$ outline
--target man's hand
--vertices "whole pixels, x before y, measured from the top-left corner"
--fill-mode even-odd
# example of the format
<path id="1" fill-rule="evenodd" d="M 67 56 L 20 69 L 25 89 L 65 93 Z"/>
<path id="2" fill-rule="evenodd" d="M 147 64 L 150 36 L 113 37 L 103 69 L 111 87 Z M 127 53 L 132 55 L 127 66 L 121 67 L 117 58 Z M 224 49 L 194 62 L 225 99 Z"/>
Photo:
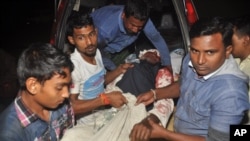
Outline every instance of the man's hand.
<path id="1" fill-rule="evenodd" d="M 153 101 L 154 103 L 154 93 L 153 95 L 152 91 L 148 91 L 148 92 L 143 93 L 138 96 L 137 95 L 137 100 L 135 104 L 136 105 L 140 104 L 141 103 L 142 103 L 146 106 L 152 103 Z"/>
<path id="2" fill-rule="evenodd" d="M 149 123 L 147 118 L 143 119 L 140 123 L 135 124 L 130 134 L 130 141 L 149 141 L 150 139 L 151 132 L 152 128 L 150 124 Z"/>
<path id="3" fill-rule="evenodd" d="M 153 120 L 149 119 L 148 118 L 148 122 L 152 129 L 151 128 L 151 133 L 150 138 L 163 138 L 163 134 L 164 136 L 163 132 L 168 129 L 166 129 L 162 126 L 154 122 Z"/>
<path id="4" fill-rule="evenodd" d="M 110 105 L 116 108 L 118 108 L 122 106 L 128 102 L 126 98 L 124 97 L 120 91 L 115 91 L 111 92 L 106 94 L 106 95 L 110 102 Z"/>
<path id="5" fill-rule="evenodd" d="M 120 64 L 117 69 L 119 69 L 119 73 L 120 72 L 123 74 L 124 73 L 130 68 L 134 67 L 134 64 L 130 63 L 123 63 L 125 64 Z"/>
<path id="6" fill-rule="evenodd" d="M 105 76 L 105 85 L 107 85 L 111 82 L 115 80 L 119 75 L 123 74 L 130 68 L 134 67 L 134 64 L 130 63 L 126 63 L 124 64 L 120 64 L 116 69 L 112 71 L 108 71 Z"/>
<path id="7" fill-rule="evenodd" d="M 152 127 L 150 123 L 149 124 L 149 120 L 153 122 L 155 124 L 159 124 L 160 120 L 159 121 L 158 117 L 153 114 L 150 114 L 149 116 L 144 119 L 139 123 L 135 124 L 130 134 L 130 140 L 133 141 L 149 141 L 151 137 L 153 127 L 152 129 Z"/>

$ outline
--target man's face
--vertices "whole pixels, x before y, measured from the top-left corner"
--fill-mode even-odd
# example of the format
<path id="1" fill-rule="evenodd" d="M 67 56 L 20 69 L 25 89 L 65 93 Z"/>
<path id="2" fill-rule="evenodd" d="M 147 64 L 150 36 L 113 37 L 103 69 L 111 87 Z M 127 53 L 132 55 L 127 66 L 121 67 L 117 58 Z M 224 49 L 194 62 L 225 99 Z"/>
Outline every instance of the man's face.
<path id="1" fill-rule="evenodd" d="M 233 50 L 232 48 L 232 53 L 235 58 L 244 58 L 248 55 L 244 56 L 244 52 L 246 52 L 246 49 L 244 47 L 244 36 L 239 36 L 239 35 L 234 28 L 234 33 L 232 39 L 232 44 Z"/>
<path id="2" fill-rule="evenodd" d="M 155 52 L 149 52 L 151 51 L 147 52 L 139 59 L 144 60 L 145 60 L 152 64 L 155 64 L 160 62 L 160 58 L 155 50 Z"/>
<path id="3" fill-rule="evenodd" d="M 92 26 L 88 26 L 77 29 L 75 27 L 73 34 L 73 36 L 68 36 L 68 40 L 69 40 L 71 44 L 75 45 L 75 46 L 80 53 L 87 56 L 92 57 L 94 57 L 96 53 L 97 47 L 97 30 Z"/>
<path id="4" fill-rule="evenodd" d="M 131 35 L 135 35 L 140 31 L 142 30 L 144 25 L 146 21 L 142 21 L 138 19 L 134 18 L 136 17 L 130 16 L 127 18 L 123 12 L 122 17 L 123 21 L 125 29 L 126 29 L 127 33 Z"/>
<path id="5" fill-rule="evenodd" d="M 229 56 L 231 52 L 232 46 L 225 48 L 223 43 L 222 36 L 220 33 L 210 35 L 202 36 L 191 39 L 190 55 L 192 64 L 193 64 L 194 68 L 199 76 L 204 76 L 209 74 L 217 70 L 224 62 Z"/>
<path id="6" fill-rule="evenodd" d="M 61 76 L 63 75 L 56 74 L 50 79 L 45 81 L 44 84 L 37 83 L 37 92 L 34 97 L 35 97 L 35 99 L 36 103 L 42 107 L 44 107 L 52 109 L 56 108 L 61 104 L 63 103 L 65 99 L 69 97 L 69 87 L 71 80 L 71 74 L 68 68 L 64 68 L 63 70 L 66 74 L 66 77 Z"/>

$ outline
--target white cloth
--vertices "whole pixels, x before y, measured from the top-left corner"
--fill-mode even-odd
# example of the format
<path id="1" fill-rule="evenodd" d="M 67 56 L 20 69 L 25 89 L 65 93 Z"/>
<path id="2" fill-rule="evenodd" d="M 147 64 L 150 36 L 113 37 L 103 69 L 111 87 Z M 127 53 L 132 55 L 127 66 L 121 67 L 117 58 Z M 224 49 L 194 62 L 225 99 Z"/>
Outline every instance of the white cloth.
<path id="1" fill-rule="evenodd" d="M 146 113 L 145 105 L 141 104 L 134 106 L 134 105 L 136 101 L 136 97 L 133 95 L 129 93 L 125 93 L 124 95 L 127 99 L 128 100 L 128 104 L 116 110 L 118 111 L 113 118 L 106 123 L 104 125 L 101 129 L 97 130 L 94 126 L 77 125 L 74 127 L 70 129 L 66 130 L 66 131 L 61 141 L 86 141 L 84 140 L 93 141 L 129 141 L 129 134 L 134 125 L 135 124 L 139 122 L 147 116 L 147 111 Z M 103 118 L 96 118 L 97 120 Z M 102 113 L 98 115 L 102 116 Z M 100 122 L 102 121 L 97 121 Z"/>

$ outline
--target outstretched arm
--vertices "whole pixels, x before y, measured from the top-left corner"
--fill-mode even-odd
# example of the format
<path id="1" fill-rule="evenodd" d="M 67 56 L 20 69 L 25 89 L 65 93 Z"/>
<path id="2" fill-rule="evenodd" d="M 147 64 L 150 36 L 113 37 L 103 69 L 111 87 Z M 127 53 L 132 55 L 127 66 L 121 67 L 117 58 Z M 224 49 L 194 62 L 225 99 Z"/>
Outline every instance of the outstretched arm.
<path id="1" fill-rule="evenodd" d="M 106 85 L 110 83 L 111 82 L 121 74 L 124 74 L 127 70 L 128 69 L 133 67 L 134 65 L 131 63 L 124 63 L 126 64 L 122 64 L 118 66 L 115 70 L 108 72 L 107 73 L 105 76 L 105 83 Z"/>
<path id="2" fill-rule="evenodd" d="M 151 91 L 150 91 L 140 94 L 137 98 L 136 106 L 137 105 L 141 103 L 146 104 L 144 105 L 148 105 L 150 104 L 156 100 L 164 99 L 169 98 L 175 98 L 179 97 L 180 91 L 180 86 L 179 82 L 175 82 L 171 84 L 162 88 L 158 88 L 154 90 L 156 95 L 155 99 L 154 97 L 154 93 Z"/>
<path id="3" fill-rule="evenodd" d="M 171 61 L 170 54 L 167 44 L 164 39 L 159 32 L 155 27 L 151 20 L 149 19 L 146 24 L 143 31 L 144 31 L 144 32 L 147 37 L 151 42 L 154 46 L 159 52 L 160 53 L 162 66 L 168 66 L 168 68 L 171 68 Z"/>
<path id="4" fill-rule="evenodd" d="M 73 110 L 74 108 L 74 113 L 78 115 L 79 114 L 84 114 L 93 110 L 101 106 L 106 105 L 110 105 L 116 108 L 118 108 L 127 103 L 127 99 L 120 93 L 122 92 L 116 91 L 112 91 L 114 92 L 107 93 L 103 93 L 104 97 L 105 95 L 105 101 L 103 97 L 99 96 L 93 99 L 85 100 L 78 99 L 78 95 L 80 94 L 72 94 L 70 95 L 70 99 L 72 104 Z"/>

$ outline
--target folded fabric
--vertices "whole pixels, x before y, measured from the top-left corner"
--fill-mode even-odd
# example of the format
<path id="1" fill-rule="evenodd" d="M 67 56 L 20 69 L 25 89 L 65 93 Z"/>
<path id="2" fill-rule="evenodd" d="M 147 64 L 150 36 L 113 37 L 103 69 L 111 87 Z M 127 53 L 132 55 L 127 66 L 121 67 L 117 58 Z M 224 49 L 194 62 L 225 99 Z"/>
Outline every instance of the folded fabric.
<path id="1" fill-rule="evenodd" d="M 82 141 L 86 140 L 91 141 L 101 141 L 105 140 L 106 141 L 130 141 L 129 136 L 130 132 L 134 125 L 135 124 L 139 122 L 147 116 L 147 112 L 144 104 L 140 104 L 136 106 L 134 105 L 136 101 L 136 97 L 130 93 L 126 93 L 123 95 L 127 98 L 128 102 L 127 104 L 116 110 L 118 111 L 114 117 L 106 123 L 104 125 L 100 130 L 96 131 L 95 127 L 91 126 L 77 125 L 74 127 L 66 131 L 61 141 Z M 100 112 L 102 111 L 97 111 Z M 97 121 L 100 122 L 102 121 Z"/>

